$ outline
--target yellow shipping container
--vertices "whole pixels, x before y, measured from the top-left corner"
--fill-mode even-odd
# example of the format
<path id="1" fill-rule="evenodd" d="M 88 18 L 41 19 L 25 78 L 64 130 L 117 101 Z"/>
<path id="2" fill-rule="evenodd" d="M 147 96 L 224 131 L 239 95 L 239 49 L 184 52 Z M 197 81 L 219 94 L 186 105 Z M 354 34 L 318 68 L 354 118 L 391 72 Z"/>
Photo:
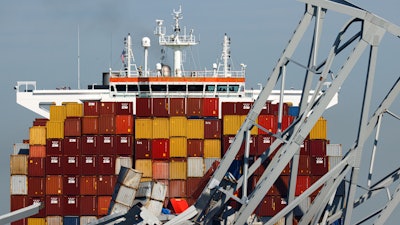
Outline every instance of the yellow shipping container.
<path id="1" fill-rule="evenodd" d="M 64 122 L 62 121 L 48 121 L 46 124 L 46 129 L 47 133 L 46 137 L 49 139 L 60 139 L 64 138 Z"/>
<path id="2" fill-rule="evenodd" d="M 254 126 L 251 130 L 251 135 L 258 135 L 258 127 Z M 247 116 L 248 115 L 242 115 L 240 119 L 240 124 L 238 129 L 238 131 L 241 125 L 242 125 L 245 120 Z M 258 123 L 258 117 L 255 122 Z M 235 134 L 236 136 L 236 133 Z"/>
<path id="3" fill-rule="evenodd" d="M 65 105 L 66 109 L 66 116 L 69 117 L 83 117 L 83 104 L 75 102 L 64 102 L 66 103 L 62 103 L 62 105 Z"/>
<path id="4" fill-rule="evenodd" d="M 187 118 L 185 117 L 181 117 L 177 116 L 179 117 L 170 117 L 169 122 L 170 120 L 169 130 L 170 128 L 170 137 L 186 137 L 187 135 Z"/>
<path id="5" fill-rule="evenodd" d="M 20 154 L 22 155 L 10 155 L 10 175 L 28 175 L 28 155 L 24 155 Z"/>
<path id="6" fill-rule="evenodd" d="M 27 225 L 46 225 L 46 221 L 45 218 L 27 218 Z"/>
<path id="7" fill-rule="evenodd" d="M 169 119 L 167 118 L 154 118 L 153 121 L 153 135 L 152 133 L 153 139 L 168 139 L 170 135 L 169 134 Z"/>
<path id="8" fill-rule="evenodd" d="M 178 160 L 172 159 L 170 162 L 169 166 L 170 170 L 170 180 L 186 180 L 187 178 L 187 162 L 184 160 Z"/>
<path id="9" fill-rule="evenodd" d="M 187 157 L 187 139 L 184 137 L 172 137 L 168 140 L 170 140 L 170 157 Z"/>
<path id="10" fill-rule="evenodd" d="M 236 135 L 241 125 L 241 116 L 239 115 L 224 115 L 223 118 L 223 135 Z"/>
<path id="11" fill-rule="evenodd" d="M 135 169 L 143 173 L 142 178 L 151 178 L 152 176 L 152 160 L 150 159 L 137 159 L 135 162 Z"/>
<path id="12" fill-rule="evenodd" d="M 312 140 L 318 139 L 327 140 L 327 121 L 325 118 L 321 117 L 319 119 L 314 126 L 310 132 L 309 137 Z"/>
<path id="13" fill-rule="evenodd" d="M 187 138 L 190 139 L 204 139 L 204 120 L 202 119 L 188 119 L 187 122 Z"/>
<path id="14" fill-rule="evenodd" d="M 59 106 L 55 105 L 51 105 L 50 108 L 50 121 L 57 122 L 58 120 L 58 122 L 62 121 L 63 122 L 66 118 L 66 107 L 63 105 Z"/>
<path id="15" fill-rule="evenodd" d="M 44 126 L 32 126 L 29 130 L 29 144 L 32 145 L 46 145 L 46 127 Z"/>
<path id="16" fill-rule="evenodd" d="M 135 120 L 135 138 L 138 139 L 152 139 L 153 137 L 153 120 L 149 118 L 141 118 Z"/>
<path id="17" fill-rule="evenodd" d="M 204 158 L 221 158 L 221 141 L 218 139 L 205 139 L 204 142 Z"/>

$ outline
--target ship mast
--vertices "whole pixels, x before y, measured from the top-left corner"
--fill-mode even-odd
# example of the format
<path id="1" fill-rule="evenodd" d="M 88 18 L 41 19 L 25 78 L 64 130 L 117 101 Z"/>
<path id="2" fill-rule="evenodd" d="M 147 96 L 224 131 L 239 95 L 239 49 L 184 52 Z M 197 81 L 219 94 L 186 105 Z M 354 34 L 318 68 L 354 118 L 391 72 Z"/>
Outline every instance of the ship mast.
<path id="1" fill-rule="evenodd" d="M 182 15 L 181 6 L 178 11 L 173 10 L 173 14 L 175 22 L 174 29 L 174 33 L 165 37 L 165 27 L 163 27 L 163 20 L 156 20 L 157 26 L 155 31 L 155 35 L 159 36 L 159 45 L 164 46 L 171 48 L 174 53 L 174 57 L 173 76 L 180 77 L 182 76 L 183 65 L 182 62 L 182 51 L 185 47 L 197 45 L 199 43 L 195 41 L 195 37 L 193 34 L 193 30 L 191 30 L 189 35 L 186 34 L 186 30 L 185 28 L 183 34 L 181 34 L 181 29 L 179 24 L 179 20 L 183 19 Z"/>

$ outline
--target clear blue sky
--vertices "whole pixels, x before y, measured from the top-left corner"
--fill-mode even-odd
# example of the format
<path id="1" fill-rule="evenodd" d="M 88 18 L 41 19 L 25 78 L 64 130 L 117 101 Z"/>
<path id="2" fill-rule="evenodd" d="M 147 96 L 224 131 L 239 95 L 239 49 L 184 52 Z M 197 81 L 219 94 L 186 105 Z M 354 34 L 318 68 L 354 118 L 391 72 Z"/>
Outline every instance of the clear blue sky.
<path id="1" fill-rule="evenodd" d="M 64 86 L 77 88 L 77 31 L 80 26 L 80 43 L 81 87 L 94 83 L 101 83 L 101 73 L 109 68 L 120 69 L 119 56 L 123 48 L 122 42 L 127 33 L 132 33 L 137 63 L 142 64 L 142 49 L 138 47 L 143 36 L 149 36 L 152 41 L 149 66 L 154 67 L 159 53 L 153 33 L 156 19 L 164 19 L 167 26 L 171 23 L 171 11 L 182 5 L 184 19 L 182 23 L 189 29 L 193 28 L 201 45 L 193 50 L 198 68 L 209 68 L 220 57 L 221 45 L 224 33 L 228 34 L 232 41 L 232 57 L 237 69 L 240 63 L 247 63 L 247 88 L 258 88 L 257 83 L 264 83 L 273 68 L 303 13 L 304 3 L 292 0 L 266 1 L 186 1 L 139 1 L 125 0 L 117 1 L 95 0 L 80 1 L 74 0 L 65 2 L 44 0 L 39 1 L 13 0 L 15 1 L 0 1 L 0 73 L 2 113 L 0 119 L 1 126 L 0 145 L 2 151 L 0 176 L 4 179 L 0 186 L 0 214 L 9 211 L 9 158 L 13 144 L 29 138 L 29 128 L 37 115 L 30 111 L 16 104 L 14 88 L 17 81 L 36 80 L 38 89 L 51 89 Z M 360 97 L 364 74 L 352 76 L 342 88 L 339 105 L 325 114 L 328 119 L 328 136 L 332 143 L 342 143 L 345 149 L 349 148 L 356 137 L 357 117 L 359 113 Z M 384 93 L 399 71 L 398 55 L 400 47 L 399 40 L 386 35 L 380 56 L 376 81 L 376 88 L 385 87 L 380 93 Z M 400 4 L 397 0 L 369 1 L 356 0 L 351 2 L 399 25 L 400 19 L 398 12 Z M 384 150 L 392 155 L 377 159 L 387 162 L 388 168 L 376 168 L 385 171 L 389 171 L 397 167 L 399 155 L 395 138 L 384 138 L 389 143 Z M 334 36 L 344 20 L 349 18 L 329 11 L 325 29 L 334 29 L 331 36 L 324 36 L 325 48 L 330 47 Z M 390 126 L 382 130 L 382 135 L 389 134 L 398 136 L 398 131 L 389 125 L 397 125 L 398 121 L 387 117 L 386 124 Z M 288 82 L 291 87 L 298 88 L 300 79 Z M 307 53 L 303 52 L 298 60 L 305 63 Z M 397 100 L 392 112 L 400 113 Z M 355 71 L 363 73 L 363 68 Z"/>

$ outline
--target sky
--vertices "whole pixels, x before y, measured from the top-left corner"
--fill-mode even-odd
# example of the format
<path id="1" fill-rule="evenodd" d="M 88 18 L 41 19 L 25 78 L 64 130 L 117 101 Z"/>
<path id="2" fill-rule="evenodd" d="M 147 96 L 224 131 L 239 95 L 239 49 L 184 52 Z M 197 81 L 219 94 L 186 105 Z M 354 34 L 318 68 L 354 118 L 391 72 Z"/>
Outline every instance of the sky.
<path id="1" fill-rule="evenodd" d="M 151 38 L 152 46 L 149 50 L 149 66 L 154 68 L 159 59 L 160 49 L 153 34 L 156 19 L 163 19 L 168 30 L 172 21 L 171 11 L 182 6 L 183 18 L 181 25 L 194 30 L 195 34 L 200 42 L 199 46 L 192 49 L 195 60 L 191 62 L 193 67 L 211 69 L 213 63 L 220 58 L 223 36 L 226 32 L 231 39 L 231 51 L 234 68 L 240 69 L 240 62 L 247 65 L 246 89 L 258 88 L 258 83 L 265 84 L 267 79 L 295 29 L 304 11 L 304 3 L 292 0 L 266 1 L 230 1 L 226 0 L 216 1 L 159 1 L 153 0 L 145 1 L 123 0 L 117 1 L 97 0 L 77 1 L 79 0 L 61 1 L 38 0 L 40 1 L 15 0 L 13 1 L 0 1 L 0 76 L 2 103 L 0 146 L 2 151 L 0 176 L 5 180 L 0 185 L 0 215 L 9 211 L 9 156 L 12 152 L 13 144 L 29 138 L 29 129 L 32 125 L 32 121 L 39 116 L 16 103 L 14 87 L 17 81 L 37 81 L 37 89 L 54 89 L 58 87 L 78 88 L 78 40 L 79 38 L 80 79 L 81 89 L 92 83 L 101 84 L 102 73 L 110 68 L 121 69 L 120 55 L 123 48 L 123 39 L 129 32 L 132 36 L 136 61 L 139 65 L 143 64 L 140 42 L 142 37 L 147 36 Z M 350 148 L 356 138 L 366 64 L 365 59 L 341 88 L 339 95 L 339 104 L 326 112 L 324 116 L 328 119 L 328 137 L 332 143 L 341 143 L 345 151 Z M 397 54 L 400 48 L 399 40 L 386 34 L 380 49 L 374 89 L 374 108 L 398 76 L 399 66 Z M 377 157 L 376 172 L 384 174 L 398 167 L 399 153 L 395 136 L 398 136 L 397 120 L 385 115 L 381 135 L 384 143 L 379 146 L 383 153 Z M 351 2 L 400 26 L 398 11 L 400 4 L 397 0 L 369 1 L 355 0 Z M 322 52 L 320 61 L 325 58 L 338 30 L 349 17 L 328 10 L 324 27 L 328 32 L 323 38 Z M 301 87 L 303 73 L 291 75 L 287 81 L 289 87 L 296 89 Z M 308 54 L 306 44 L 299 47 L 299 52 L 294 55 L 299 62 L 306 63 Z M 396 100 L 391 111 L 399 114 L 399 101 Z M 373 148 L 368 145 L 367 150 Z M 369 161 L 369 154 L 365 159 Z"/>

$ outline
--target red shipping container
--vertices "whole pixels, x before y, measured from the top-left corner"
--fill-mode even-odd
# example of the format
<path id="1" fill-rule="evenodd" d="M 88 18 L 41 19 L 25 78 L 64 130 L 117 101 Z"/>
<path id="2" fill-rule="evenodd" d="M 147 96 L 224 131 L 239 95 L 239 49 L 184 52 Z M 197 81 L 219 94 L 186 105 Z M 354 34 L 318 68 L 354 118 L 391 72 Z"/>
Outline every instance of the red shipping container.
<path id="1" fill-rule="evenodd" d="M 258 118 L 258 124 L 268 130 L 273 133 L 276 133 L 277 131 L 277 126 L 278 120 L 276 116 L 272 115 L 259 115 Z M 258 134 L 269 134 L 263 130 L 259 129 L 258 130 Z"/>
<path id="2" fill-rule="evenodd" d="M 152 142 L 152 159 L 169 159 L 170 155 L 169 148 L 169 139 L 153 139 Z"/>
<path id="3" fill-rule="evenodd" d="M 41 203 L 45 206 L 45 198 L 44 196 L 38 197 L 35 196 L 35 197 L 28 196 L 28 205 L 32 205 L 34 203 Z M 40 212 L 39 213 L 29 217 L 33 218 L 42 218 L 46 216 L 45 213 L 45 207 L 38 211 Z"/>
<path id="4" fill-rule="evenodd" d="M 237 102 L 236 105 L 236 110 L 234 114 L 232 115 L 247 115 L 252 107 L 253 103 L 254 102 Z"/>
<path id="5" fill-rule="evenodd" d="M 270 114 L 271 106 L 271 102 L 269 101 L 267 101 L 263 107 L 260 113 L 260 115 L 268 115 Z"/>
<path id="6" fill-rule="evenodd" d="M 109 208 L 112 197 L 110 196 L 98 196 L 98 207 L 97 215 L 99 216 L 103 216 L 108 214 L 108 208 Z"/>
<path id="7" fill-rule="evenodd" d="M 81 171 L 80 172 L 79 156 L 73 155 L 75 156 L 62 156 L 61 159 L 61 164 L 63 168 L 63 174 L 66 175 L 79 175 Z"/>
<path id="8" fill-rule="evenodd" d="M 33 177 L 37 176 L 42 177 L 46 176 L 45 175 L 45 158 L 31 157 L 29 157 L 28 164 L 28 176 Z"/>
<path id="9" fill-rule="evenodd" d="M 26 218 L 24 219 L 19 220 L 12 222 L 11 221 L 11 225 L 27 225 L 27 219 Z"/>
<path id="10" fill-rule="evenodd" d="M 328 157 L 326 156 L 319 156 L 315 157 L 311 156 L 310 159 L 310 165 L 311 175 L 321 176 L 326 174 L 328 171 Z"/>
<path id="11" fill-rule="evenodd" d="M 103 115 L 100 115 L 99 118 L 99 134 L 115 134 L 115 115 L 107 114 Z"/>
<path id="12" fill-rule="evenodd" d="M 133 134 L 134 126 L 134 120 L 132 115 L 116 115 L 115 117 L 115 121 L 116 125 L 115 132 L 117 134 Z"/>
<path id="13" fill-rule="evenodd" d="M 116 115 L 132 115 L 133 113 L 133 103 L 131 102 L 116 102 L 116 112 L 115 110 Z"/>
<path id="14" fill-rule="evenodd" d="M 115 153 L 118 155 L 132 155 L 133 153 L 133 136 L 131 135 L 117 135 L 116 138 Z"/>
<path id="15" fill-rule="evenodd" d="M 86 101 L 88 102 L 84 102 L 84 116 L 98 116 L 99 114 L 99 101 Z"/>
<path id="16" fill-rule="evenodd" d="M 301 155 L 299 157 L 298 171 L 298 175 L 309 175 L 311 174 L 310 165 L 311 167 L 310 156 L 302 155 Z"/>
<path id="17" fill-rule="evenodd" d="M 86 116 L 84 117 L 82 117 L 82 135 L 91 134 L 98 134 L 99 132 L 99 117 L 97 116 L 89 116 L 91 117 Z"/>
<path id="18" fill-rule="evenodd" d="M 188 157 L 203 157 L 204 155 L 204 140 L 200 139 L 187 139 L 187 149 Z"/>
<path id="19" fill-rule="evenodd" d="M 218 117 L 219 115 L 219 99 L 217 98 L 203 98 L 203 116 L 206 117 Z"/>
<path id="20" fill-rule="evenodd" d="M 97 193 L 97 177 L 95 176 L 81 176 L 80 179 L 80 194 L 83 195 L 96 195 Z"/>
<path id="21" fill-rule="evenodd" d="M 97 173 L 97 157 L 94 155 L 82 155 L 81 158 L 80 163 L 81 171 L 81 175 L 96 175 Z"/>
<path id="22" fill-rule="evenodd" d="M 51 175 L 58 175 L 63 174 L 63 169 L 61 163 L 61 156 L 47 156 L 46 159 L 46 174 Z"/>
<path id="23" fill-rule="evenodd" d="M 310 154 L 310 140 L 305 139 L 303 142 L 303 143 L 300 147 L 300 155 L 304 155 L 309 156 Z"/>
<path id="24" fill-rule="evenodd" d="M 46 195 L 59 195 L 63 194 L 63 176 L 59 175 L 47 175 L 46 178 L 46 184 L 45 191 Z"/>
<path id="25" fill-rule="evenodd" d="M 90 154 L 94 155 L 98 154 L 98 148 L 97 150 L 98 142 L 98 136 L 96 135 L 86 135 L 82 136 L 82 142 L 81 147 L 82 145 L 82 151 L 81 149 L 82 154 Z"/>
<path id="26" fill-rule="evenodd" d="M 204 119 L 204 139 L 220 139 L 221 137 L 222 129 L 221 120 L 217 119 Z"/>
<path id="27" fill-rule="evenodd" d="M 256 149 L 257 144 L 257 140 L 256 137 L 258 136 L 251 136 L 250 138 L 249 155 L 253 156 L 257 155 L 257 147 Z M 223 153 L 225 154 L 228 150 L 230 146 L 233 142 L 235 138 L 235 136 L 224 136 L 223 139 Z M 245 146 L 246 144 L 244 140 L 239 151 L 237 154 L 237 159 L 241 159 L 244 155 L 245 150 Z"/>
<path id="28" fill-rule="evenodd" d="M 283 209 L 287 204 L 286 200 L 280 196 L 274 196 L 266 195 L 263 200 L 262 200 L 258 206 L 255 211 L 256 215 L 263 217 L 271 217 L 275 215 Z"/>
<path id="29" fill-rule="evenodd" d="M 64 136 L 67 137 L 74 137 L 81 136 L 82 134 L 82 125 L 81 118 L 79 117 L 67 117 L 64 122 Z"/>
<path id="30" fill-rule="evenodd" d="M 222 102 L 222 115 L 236 115 L 236 103 L 234 102 Z"/>
<path id="31" fill-rule="evenodd" d="M 58 195 L 59 196 L 56 195 L 52 196 L 46 196 L 45 202 L 46 208 L 45 206 L 46 212 L 46 216 L 56 216 L 63 215 L 62 198 L 62 196 Z"/>
<path id="32" fill-rule="evenodd" d="M 63 196 L 63 214 L 61 215 L 75 216 L 79 216 L 80 214 L 79 196 Z"/>
<path id="33" fill-rule="evenodd" d="M 98 175 L 97 178 L 97 195 L 110 195 L 110 197 L 113 193 L 115 185 L 117 180 L 117 176 L 115 175 L 105 175 L 107 176 L 102 175 Z"/>
<path id="34" fill-rule="evenodd" d="M 186 181 L 186 184 L 187 196 L 192 196 L 192 195 L 199 186 L 200 186 L 202 179 L 201 177 L 188 177 Z"/>
<path id="35" fill-rule="evenodd" d="M 111 175 L 115 174 L 115 156 L 113 155 L 104 155 L 96 157 L 98 158 L 98 174 L 105 175 Z"/>
<path id="36" fill-rule="evenodd" d="M 49 119 L 45 118 L 35 118 L 35 120 L 33 122 L 33 126 L 46 126 L 47 121 L 49 121 Z"/>
<path id="37" fill-rule="evenodd" d="M 308 142 L 310 146 L 310 156 L 317 157 L 321 157 L 326 156 L 326 150 L 327 144 L 330 142 L 327 140 L 321 140 L 315 139 L 313 140 L 308 140 Z"/>
<path id="38" fill-rule="evenodd" d="M 45 195 L 46 191 L 46 179 L 43 177 L 28 177 L 28 195 L 31 196 L 41 196 Z"/>
<path id="39" fill-rule="evenodd" d="M 270 106 L 270 110 L 269 114 L 273 115 L 278 116 L 279 110 L 279 103 L 274 103 L 276 104 L 271 104 Z M 289 107 L 290 106 L 286 103 L 283 103 L 283 108 L 282 115 L 288 115 Z"/>
<path id="40" fill-rule="evenodd" d="M 111 155 L 115 154 L 115 136 L 113 135 L 99 135 L 98 137 L 98 141 L 97 150 L 99 155 Z"/>
<path id="41" fill-rule="evenodd" d="M 152 115 L 155 117 L 168 117 L 169 115 L 169 109 L 168 98 L 153 98 L 152 101 L 152 107 L 153 111 Z"/>
<path id="42" fill-rule="evenodd" d="M 311 180 L 310 176 L 297 176 L 297 180 L 296 184 L 295 195 L 298 196 L 300 195 L 311 186 Z"/>
<path id="43" fill-rule="evenodd" d="M 169 183 L 169 198 L 184 197 L 188 196 L 187 195 L 186 190 L 186 181 L 184 180 L 170 180 Z"/>
<path id="44" fill-rule="evenodd" d="M 80 155 L 81 153 L 81 137 L 66 137 L 65 136 L 63 145 L 64 147 L 64 155 Z"/>
<path id="45" fill-rule="evenodd" d="M 152 115 L 152 103 L 151 98 L 136 98 L 136 116 L 139 117 L 151 117 Z"/>
<path id="46" fill-rule="evenodd" d="M 140 140 L 135 140 L 135 158 L 138 159 L 151 159 L 152 157 L 152 148 L 151 146 L 152 140 L 144 139 L 138 139 Z"/>
<path id="47" fill-rule="evenodd" d="M 79 175 L 69 175 L 63 177 L 63 194 L 66 195 L 79 195 L 80 193 L 80 188 L 79 181 L 80 183 Z"/>
<path id="48" fill-rule="evenodd" d="M 80 196 L 80 202 L 79 200 L 80 210 L 80 215 L 83 216 L 87 216 L 96 215 L 98 214 L 97 207 L 97 196 Z"/>
<path id="49" fill-rule="evenodd" d="M 273 142 L 275 138 L 273 136 L 265 135 L 257 135 L 257 141 L 256 147 L 257 155 L 261 155 L 262 154 L 270 147 Z"/>
<path id="50" fill-rule="evenodd" d="M 170 98 L 169 101 L 169 115 L 172 116 L 184 116 L 186 115 L 185 110 L 186 106 L 185 102 L 185 98 Z"/>
<path id="51" fill-rule="evenodd" d="M 28 196 L 26 195 L 11 195 L 10 198 L 10 211 L 14 211 L 25 207 L 29 206 L 28 203 Z"/>
<path id="52" fill-rule="evenodd" d="M 32 157 L 40 157 L 42 158 L 46 157 L 46 146 L 44 145 L 30 145 L 29 148 L 29 156 Z"/>
<path id="53" fill-rule="evenodd" d="M 47 139 L 46 142 L 46 155 L 50 156 L 51 155 L 58 156 L 63 154 L 63 139 Z"/>
<path id="54" fill-rule="evenodd" d="M 202 117 L 203 109 L 203 99 L 201 98 L 187 98 L 187 111 L 186 113 L 188 117 Z"/>
<path id="55" fill-rule="evenodd" d="M 100 102 L 100 116 L 103 115 L 114 115 L 116 111 L 116 107 L 115 102 Z"/>
<path id="56" fill-rule="evenodd" d="M 276 195 L 285 196 L 288 194 L 289 190 L 289 182 L 290 176 L 288 175 L 280 175 L 268 191 L 267 194 L 268 195 Z M 251 186 L 249 186 L 249 191 L 253 191 L 256 185 L 260 178 L 259 174 L 251 177 Z"/>
<path id="57" fill-rule="evenodd" d="M 283 131 L 287 129 L 293 122 L 295 117 L 294 116 L 284 115 L 282 117 L 281 131 Z"/>
<path id="58" fill-rule="evenodd" d="M 152 163 L 152 178 L 155 180 L 168 180 L 169 178 L 169 161 L 167 160 L 153 160 Z"/>

